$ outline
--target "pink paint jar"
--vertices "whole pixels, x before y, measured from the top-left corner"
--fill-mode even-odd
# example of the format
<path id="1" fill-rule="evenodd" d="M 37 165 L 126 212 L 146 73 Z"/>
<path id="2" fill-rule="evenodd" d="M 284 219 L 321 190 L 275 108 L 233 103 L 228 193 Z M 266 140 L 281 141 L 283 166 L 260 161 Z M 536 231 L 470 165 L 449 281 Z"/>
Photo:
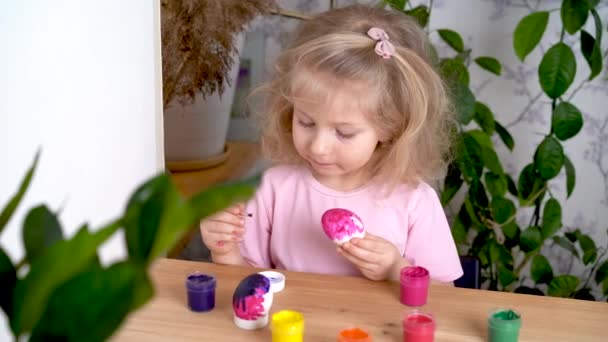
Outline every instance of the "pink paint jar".
<path id="1" fill-rule="evenodd" d="M 418 267 L 405 267 L 400 270 L 400 300 L 404 305 L 413 306 L 421 306 L 426 304 L 428 294 L 428 290 L 430 282 L 430 276 L 428 270 L 422 267 L 416 266 Z"/>
<path id="2" fill-rule="evenodd" d="M 420 312 L 412 312 L 405 317 L 403 321 L 403 342 L 434 342 L 435 321 L 432 315 Z"/>

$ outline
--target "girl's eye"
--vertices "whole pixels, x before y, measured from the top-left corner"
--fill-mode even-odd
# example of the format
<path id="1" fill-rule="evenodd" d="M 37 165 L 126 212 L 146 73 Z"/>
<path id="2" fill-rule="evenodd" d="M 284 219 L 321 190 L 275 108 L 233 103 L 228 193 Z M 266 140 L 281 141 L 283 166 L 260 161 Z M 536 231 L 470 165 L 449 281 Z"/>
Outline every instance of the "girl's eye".
<path id="1" fill-rule="evenodd" d="M 345 133 L 338 131 L 336 131 L 339 138 L 344 139 L 349 139 L 355 136 L 357 134 L 355 133 Z"/>
<path id="2" fill-rule="evenodd" d="M 314 123 L 312 122 L 305 122 L 299 119 L 298 118 L 298 122 L 302 127 L 309 128 L 314 126 Z"/>

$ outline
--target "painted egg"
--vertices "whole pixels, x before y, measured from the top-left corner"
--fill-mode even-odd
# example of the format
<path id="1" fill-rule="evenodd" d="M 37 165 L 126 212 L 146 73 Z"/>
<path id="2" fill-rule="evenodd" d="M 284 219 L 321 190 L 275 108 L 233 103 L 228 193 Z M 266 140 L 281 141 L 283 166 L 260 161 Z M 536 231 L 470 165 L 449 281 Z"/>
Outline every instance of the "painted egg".
<path id="1" fill-rule="evenodd" d="M 342 245 L 354 237 L 362 238 L 365 234 L 365 230 L 361 219 L 354 213 L 346 209 L 340 208 L 334 208 L 326 211 L 322 216 L 321 221 L 324 232 L 328 237 L 338 245 Z"/>
<path id="2" fill-rule="evenodd" d="M 270 290 L 271 283 L 269 278 L 259 273 L 255 273 L 247 276 L 241 281 L 235 290 L 233 297 L 233 302 L 234 320 L 236 325 L 244 329 L 258 329 L 266 325 L 268 321 L 268 312 L 273 300 L 273 294 Z"/>

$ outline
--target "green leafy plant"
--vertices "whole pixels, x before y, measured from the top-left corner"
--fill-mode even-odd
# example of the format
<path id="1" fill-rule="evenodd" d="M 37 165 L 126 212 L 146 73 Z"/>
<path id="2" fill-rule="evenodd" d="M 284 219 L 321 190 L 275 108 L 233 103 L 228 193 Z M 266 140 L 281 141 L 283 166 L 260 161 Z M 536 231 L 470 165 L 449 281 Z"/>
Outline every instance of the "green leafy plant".
<path id="1" fill-rule="evenodd" d="M 576 178 L 575 167 L 563 150 L 563 143 L 580 133 L 584 121 L 581 112 L 571 100 L 584 84 L 593 80 L 603 69 L 601 42 L 603 26 L 596 9 L 598 1 L 578 1 L 564 0 L 560 8 L 553 11 L 534 11 L 520 21 L 514 31 L 514 49 L 521 62 L 536 48 L 543 36 L 551 15 L 561 15 L 562 33 L 559 40 L 545 52 L 538 67 L 538 77 L 542 91 L 536 99 L 544 93 L 551 101 L 551 126 L 537 147 L 532 160 L 515 179 L 505 172 L 492 140 L 495 134 L 509 150 L 513 150 L 515 141 L 506 128 L 497 121 L 488 105 L 476 99 L 469 86 L 469 68 L 475 65 L 500 77 L 502 64 L 494 57 L 482 56 L 472 57 L 472 51 L 466 47 L 459 33 L 444 27 L 428 33 L 438 35 L 454 52 L 453 56 L 437 58 L 438 68 L 449 86 L 455 106 L 457 123 L 454 128 L 456 157 L 448 169 L 441 193 L 441 201 L 447 207 L 456 208 L 452 225 L 452 232 L 462 254 L 478 258 L 481 264 L 483 285 L 490 289 L 590 299 L 594 298 L 590 286 L 592 281 L 608 296 L 608 260 L 605 256 L 608 246 L 598 248 L 592 238 L 577 229 L 566 229 L 562 222 L 562 206 L 549 187 L 549 183 L 564 169 L 566 176 L 567 197 L 572 194 Z M 587 267 L 580 277 L 569 274 L 554 275 L 550 262 L 540 251 L 545 242 L 564 248 Z M 564 95 L 571 87 L 576 75 L 576 59 L 571 47 L 563 41 L 566 34 L 579 36 L 581 51 L 590 69 L 590 75 L 573 90 L 567 99 Z M 414 7 L 407 1 L 384 0 L 386 4 L 416 18 L 422 26 L 427 27 L 433 4 Z M 522 227 L 516 222 L 517 212 L 531 207 L 533 212 L 530 223 Z M 594 36 L 582 27 L 588 18 L 593 18 L 595 26 Z M 463 200 L 457 193 L 464 194 Z"/>
<path id="2" fill-rule="evenodd" d="M 25 218 L 22 229 L 25 257 L 21 262 L 14 265 L 4 249 L 0 247 L 0 306 L 7 316 L 15 339 L 29 333 L 31 341 L 54 340 L 79 341 L 103 341 L 110 337 L 129 313 L 138 309 L 153 296 L 154 290 L 147 273 L 148 268 L 154 259 L 161 256 L 200 219 L 221 209 L 238 200 L 243 200 L 251 196 L 255 190 L 258 179 L 219 185 L 196 195 L 189 200 L 183 199 L 167 174 L 161 173 L 140 185 L 131 196 L 121 217 L 98 229 L 90 230 L 88 224 L 84 223 L 70 239 L 65 238 L 57 214 L 43 204 L 30 209 Z M 128 253 L 127 259 L 105 267 L 101 265 L 97 253 L 98 247 L 119 230 L 124 231 Z M 0 213 L 0 234 L 22 199 L 32 179 L 38 161 L 38 154 L 17 191 Z"/>

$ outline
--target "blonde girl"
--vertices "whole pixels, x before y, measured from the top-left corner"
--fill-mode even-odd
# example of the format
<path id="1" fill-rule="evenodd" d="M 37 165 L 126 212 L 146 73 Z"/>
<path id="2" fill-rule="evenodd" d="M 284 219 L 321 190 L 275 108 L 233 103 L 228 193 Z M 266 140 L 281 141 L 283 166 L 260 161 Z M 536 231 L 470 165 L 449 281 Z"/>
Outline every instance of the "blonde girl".
<path id="1" fill-rule="evenodd" d="M 373 280 L 397 279 L 401 268 L 408 265 L 424 266 L 435 281 L 450 282 L 462 276 L 462 269 L 443 209 L 434 190 L 427 182 L 441 174 L 449 156 L 449 125 L 452 115 L 444 84 L 430 61 L 427 34 L 410 18 L 394 11 L 360 5 L 354 5 L 329 11 L 303 23 L 296 32 L 294 41 L 278 56 L 274 79 L 263 87 L 267 105 L 261 116 L 263 153 L 276 165 L 266 170 L 256 196 L 247 203 L 236 205 L 201 222 L 202 238 L 216 263 L 250 265 L 256 267 L 340 275 L 362 275 Z M 366 228 L 366 237 L 353 239 L 338 248 L 325 236 L 321 226 L 321 216 L 326 210 L 337 207 L 349 209 L 361 218 Z"/>

